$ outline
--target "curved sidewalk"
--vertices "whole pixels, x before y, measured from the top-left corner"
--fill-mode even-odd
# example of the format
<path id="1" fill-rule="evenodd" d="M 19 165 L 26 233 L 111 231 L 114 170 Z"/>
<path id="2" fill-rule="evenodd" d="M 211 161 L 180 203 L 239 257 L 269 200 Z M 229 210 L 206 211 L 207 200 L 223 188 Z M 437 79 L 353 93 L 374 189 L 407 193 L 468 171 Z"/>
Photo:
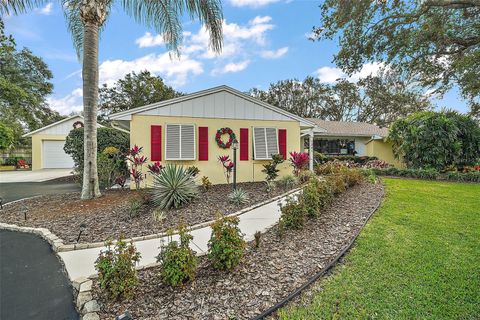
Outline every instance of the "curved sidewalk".
<path id="1" fill-rule="evenodd" d="M 256 231 L 263 232 L 277 223 L 280 217 L 280 212 L 279 201 L 286 201 L 282 198 L 284 200 L 279 200 L 260 206 L 238 216 L 240 220 L 239 226 L 247 241 L 252 240 Z M 91 248 L 64 252 L 57 253 L 63 260 L 69 276 L 72 281 L 82 277 L 88 277 L 96 273 L 94 263 L 103 248 Z M 148 240 L 136 241 L 134 243 L 137 249 L 141 254 L 141 259 L 139 263 L 139 267 L 143 267 L 156 263 L 156 257 L 159 253 L 159 249 L 161 241 L 168 242 L 167 237 Z M 191 244 L 191 248 L 196 251 L 198 255 L 206 254 L 211 233 L 211 228 L 208 226 L 191 231 L 193 238 Z M 173 236 L 173 240 L 177 240 L 178 236 Z"/>

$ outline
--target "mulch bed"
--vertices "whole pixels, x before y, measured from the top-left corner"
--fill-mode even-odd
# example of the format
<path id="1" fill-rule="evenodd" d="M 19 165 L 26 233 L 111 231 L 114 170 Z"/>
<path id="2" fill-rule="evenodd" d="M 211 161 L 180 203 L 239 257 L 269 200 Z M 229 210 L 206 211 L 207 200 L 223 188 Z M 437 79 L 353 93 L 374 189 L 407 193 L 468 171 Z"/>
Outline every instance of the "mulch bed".
<path id="1" fill-rule="evenodd" d="M 74 193 L 43 196 L 25 200 L 6 206 L 0 213 L 0 222 L 29 227 L 47 228 L 66 243 L 75 243 L 82 223 L 87 226 L 81 236 L 79 243 L 92 242 L 100 242 L 109 239 L 115 239 L 122 235 L 127 238 L 144 236 L 166 231 L 183 223 L 191 226 L 203 222 L 213 220 L 216 212 L 230 214 L 247 207 L 284 193 L 286 190 L 279 189 L 267 194 L 264 182 L 253 182 L 251 183 L 239 183 L 238 187 L 244 189 L 250 197 L 249 202 L 243 205 L 236 205 L 229 203 L 227 196 L 231 191 L 232 185 L 213 185 L 207 192 L 200 192 L 199 197 L 186 207 L 165 212 L 164 220 L 157 222 L 153 217 L 154 205 L 150 204 L 145 206 L 139 215 L 131 217 L 129 211 L 130 200 L 142 197 L 142 193 L 130 190 L 116 190 L 104 191 L 102 197 L 91 200 L 80 200 L 80 193 Z M 27 221 L 25 221 L 25 211 L 27 216 Z"/>
<path id="2" fill-rule="evenodd" d="M 112 303 L 104 300 L 96 282 L 94 286 L 94 295 L 102 304 L 100 315 L 102 319 L 111 319 L 127 310 L 131 313 L 134 319 L 249 319 L 267 309 L 296 289 L 335 258 L 338 253 L 348 244 L 354 235 L 361 227 L 370 213 L 382 200 L 384 189 L 382 184 L 362 184 L 349 189 L 335 200 L 332 206 L 325 209 L 317 220 L 308 220 L 303 230 L 287 230 L 281 240 L 275 226 L 261 236 L 261 246 L 256 250 L 250 243 L 242 263 L 231 273 L 216 271 L 211 267 L 205 257 L 201 257 L 196 280 L 180 288 L 172 288 L 163 284 L 158 275 L 159 267 L 139 271 L 140 285 L 137 292 L 132 300 Z"/>

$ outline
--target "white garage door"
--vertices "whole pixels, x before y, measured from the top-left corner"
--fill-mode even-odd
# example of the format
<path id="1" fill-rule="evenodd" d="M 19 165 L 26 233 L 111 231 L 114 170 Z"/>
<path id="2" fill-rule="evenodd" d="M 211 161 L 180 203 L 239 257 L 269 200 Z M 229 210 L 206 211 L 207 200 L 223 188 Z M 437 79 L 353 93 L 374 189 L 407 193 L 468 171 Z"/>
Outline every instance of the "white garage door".
<path id="1" fill-rule="evenodd" d="M 43 140 L 43 168 L 72 168 L 74 165 L 73 159 L 68 155 L 64 152 L 63 148 L 66 141 Z"/>

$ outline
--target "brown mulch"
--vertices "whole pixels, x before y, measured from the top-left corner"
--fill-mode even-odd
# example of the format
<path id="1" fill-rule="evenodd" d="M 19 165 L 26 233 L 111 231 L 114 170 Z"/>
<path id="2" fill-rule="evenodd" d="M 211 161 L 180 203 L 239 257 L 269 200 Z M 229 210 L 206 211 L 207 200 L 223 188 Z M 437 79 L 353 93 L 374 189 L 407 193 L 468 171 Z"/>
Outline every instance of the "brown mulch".
<path id="1" fill-rule="evenodd" d="M 201 257 L 196 280 L 180 288 L 172 288 L 163 284 L 158 275 L 159 267 L 139 271 L 140 285 L 134 298 L 128 301 L 110 303 L 104 300 L 96 282 L 94 286 L 94 295 L 101 303 L 100 319 L 111 319 L 127 310 L 131 313 L 134 319 L 249 319 L 272 306 L 301 285 L 335 258 L 338 253 L 350 242 L 356 232 L 360 229 L 370 213 L 382 200 L 384 189 L 382 184 L 362 184 L 349 189 L 335 200 L 332 206 L 325 209 L 317 220 L 308 220 L 303 230 L 287 230 L 281 240 L 278 235 L 277 228 L 274 227 L 261 236 L 261 243 L 259 249 L 254 249 L 250 243 L 243 262 L 231 273 L 216 271 L 211 267 L 205 257 Z"/>
<path id="2" fill-rule="evenodd" d="M 213 220 L 216 212 L 219 211 L 224 214 L 230 214 L 247 207 L 284 193 L 285 190 L 277 189 L 270 193 L 266 193 L 266 188 L 264 182 L 253 182 L 251 183 L 239 183 L 238 187 L 244 189 L 249 195 L 249 202 L 243 205 L 236 205 L 229 203 L 227 196 L 231 191 L 232 185 L 213 185 L 207 192 L 200 192 L 199 197 L 191 203 L 183 208 L 165 211 L 164 219 L 158 223 L 153 217 L 154 205 L 150 204 L 146 205 L 138 216 L 131 217 L 129 210 L 130 201 L 135 198 L 142 199 L 142 193 L 130 190 L 116 190 L 104 191 L 102 197 L 91 200 L 80 200 L 80 193 L 74 193 L 43 196 L 25 200 L 6 206 L 0 213 L 0 222 L 30 227 L 47 228 L 66 243 L 76 243 L 81 224 L 87 225 L 78 242 L 100 242 L 109 239 L 115 239 L 122 235 L 127 238 L 144 236 L 166 231 L 183 223 L 191 226 L 203 222 Z M 25 211 L 28 219 L 25 221 Z M 145 190 L 143 194 L 149 194 Z"/>

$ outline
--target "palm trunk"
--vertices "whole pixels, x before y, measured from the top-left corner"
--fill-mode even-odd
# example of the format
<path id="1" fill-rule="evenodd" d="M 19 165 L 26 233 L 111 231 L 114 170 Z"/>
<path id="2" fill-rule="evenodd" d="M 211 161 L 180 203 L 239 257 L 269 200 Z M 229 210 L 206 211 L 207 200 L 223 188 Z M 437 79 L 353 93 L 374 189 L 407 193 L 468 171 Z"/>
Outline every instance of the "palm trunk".
<path id="1" fill-rule="evenodd" d="M 84 119 L 84 162 L 83 183 L 81 199 L 90 199 L 101 196 L 99 185 L 97 169 L 97 115 L 98 93 L 98 57 L 99 27 L 98 23 L 92 22 L 84 22 L 84 29 L 83 63 L 82 65 L 83 87 Z"/>

